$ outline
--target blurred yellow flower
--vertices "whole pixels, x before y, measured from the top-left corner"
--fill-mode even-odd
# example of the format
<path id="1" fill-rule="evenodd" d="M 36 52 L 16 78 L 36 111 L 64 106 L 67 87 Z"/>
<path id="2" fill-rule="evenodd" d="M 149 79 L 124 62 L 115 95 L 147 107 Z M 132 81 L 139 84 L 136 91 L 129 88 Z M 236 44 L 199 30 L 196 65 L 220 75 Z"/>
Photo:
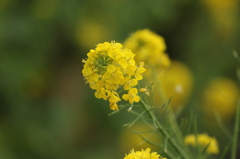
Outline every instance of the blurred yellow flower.
<path id="1" fill-rule="evenodd" d="M 207 153 L 212 154 L 217 154 L 219 153 L 218 144 L 216 139 L 207 135 L 208 134 L 198 134 L 196 137 L 194 134 L 190 134 L 185 137 L 184 142 L 186 145 L 190 145 L 194 147 L 198 146 L 197 145 L 197 144 L 201 146 L 203 149 L 207 146 L 208 146 L 206 150 Z"/>
<path id="2" fill-rule="evenodd" d="M 175 113 L 179 112 L 187 101 L 189 97 L 192 90 L 193 84 L 193 76 L 191 70 L 183 63 L 179 61 L 173 60 L 169 69 L 165 71 L 162 75 L 158 77 L 161 83 L 163 91 L 167 99 L 171 98 L 171 104 L 170 102 L 171 107 Z M 154 94 L 155 98 L 154 98 L 157 103 L 164 102 L 159 98 L 159 94 L 157 92 Z"/>
<path id="3" fill-rule="evenodd" d="M 135 152 L 133 148 L 130 153 L 123 158 L 126 159 L 165 159 L 167 158 L 163 158 L 158 154 L 156 153 L 158 152 L 151 152 L 151 149 L 149 148 L 145 149 L 147 150 L 137 151 Z"/>
<path id="4" fill-rule="evenodd" d="M 8 8 L 8 6 L 10 6 L 12 4 L 13 0 L 1 0 L 0 3 L 0 11 Z"/>
<path id="5" fill-rule="evenodd" d="M 230 79 L 225 77 L 226 78 L 221 77 L 223 78 L 216 78 L 211 80 L 206 87 L 203 92 L 203 110 L 205 114 L 206 114 L 208 118 L 215 118 L 214 114 L 212 113 L 215 111 L 219 114 L 223 121 L 229 121 L 235 114 L 237 103 L 239 92 L 239 85 L 234 81 Z"/>
<path id="6" fill-rule="evenodd" d="M 142 79 L 138 77 L 146 70 L 141 62 L 138 67 L 135 65 L 134 54 L 129 50 L 123 49 L 121 44 L 113 42 L 111 43 L 105 42 L 97 45 L 95 49 L 90 51 L 87 55 L 89 57 L 85 60 L 83 60 L 84 66 L 82 72 L 85 79 L 92 89 L 96 90 L 95 95 L 96 98 L 101 98 L 110 102 L 110 109 L 114 110 L 118 110 L 118 106 L 117 104 L 121 99 L 117 91 L 121 87 L 122 89 L 122 85 L 125 91 L 129 90 L 127 94 L 123 94 L 123 99 L 128 101 L 132 104 L 134 102 L 139 102 L 140 98 L 137 94 L 138 92 L 136 88 L 133 87 L 138 84 L 138 80 Z"/>
<path id="7" fill-rule="evenodd" d="M 136 60 L 138 62 L 144 61 L 148 67 L 153 67 L 151 68 L 158 67 L 167 67 L 170 65 L 170 61 L 167 54 L 165 53 L 166 47 L 165 41 L 164 38 L 151 31 L 147 29 L 142 29 L 144 30 L 139 30 L 134 33 L 128 38 L 125 41 L 123 45 L 127 48 L 131 49 L 136 55 L 137 53 Z"/>
<path id="8" fill-rule="evenodd" d="M 236 25 L 238 8 L 239 4 L 238 5 L 239 1 L 237 0 L 202 0 L 205 7 L 206 7 L 212 18 L 218 31 L 222 31 L 220 32 L 228 35 L 227 36 L 231 35 Z"/>
<path id="9" fill-rule="evenodd" d="M 145 149 L 149 147 L 150 148 L 154 150 L 158 150 L 156 149 L 158 148 L 143 140 L 143 138 L 147 139 L 149 142 L 154 143 L 160 143 L 161 139 L 160 138 L 160 134 L 155 132 L 153 128 L 143 123 L 135 123 L 134 125 L 127 129 L 123 129 L 120 134 L 119 138 L 119 142 L 120 148 L 122 151 L 122 152 L 126 152 L 133 148 L 138 149 Z"/>

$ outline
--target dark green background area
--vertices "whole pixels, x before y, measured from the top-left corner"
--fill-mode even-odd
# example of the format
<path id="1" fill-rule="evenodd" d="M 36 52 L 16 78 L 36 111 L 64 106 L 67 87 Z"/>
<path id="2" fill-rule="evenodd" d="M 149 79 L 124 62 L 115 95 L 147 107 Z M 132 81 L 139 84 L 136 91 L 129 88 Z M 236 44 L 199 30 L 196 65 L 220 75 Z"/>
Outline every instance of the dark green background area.
<path id="1" fill-rule="evenodd" d="M 147 28 L 164 37 L 167 47 L 167 52 L 170 58 L 184 62 L 192 70 L 195 81 L 192 95 L 186 110 L 182 113 L 181 117 L 186 118 L 191 110 L 197 110 L 199 94 L 209 79 L 219 76 L 224 76 L 236 80 L 236 72 L 237 64 L 232 55 L 233 49 L 240 53 L 240 12 L 236 10 L 234 21 L 230 28 L 226 28 L 217 23 L 211 13 L 201 1 L 180 0 L 154 0 L 150 1 L 140 0 L 71 0 L 67 1 L 59 0 L 0 0 L 0 159 L 89 159 L 96 158 L 103 159 L 118 158 L 124 158 L 124 153 L 119 150 L 118 138 L 123 125 L 134 118 L 125 110 L 112 116 L 108 116 L 111 111 L 108 106 L 108 102 L 95 98 L 94 93 L 85 82 L 82 76 L 82 59 L 86 57 L 87 52 L 101 42 L 114 40 L 122 43 L 130 34 L 139 29 Z M 79 25 L 83 25 L 89 20 L 97 23 L 105 29 L 103 36 L 90 47 L 78 40 L 81 35 L 78 31 Z M 91 41 L 95 38 L 90 27 L 89 36 L 83 41 Z M 198 126 L 206 131 L 204 125 Z M 228 123 L 231 130 L 232 123 Z"/>

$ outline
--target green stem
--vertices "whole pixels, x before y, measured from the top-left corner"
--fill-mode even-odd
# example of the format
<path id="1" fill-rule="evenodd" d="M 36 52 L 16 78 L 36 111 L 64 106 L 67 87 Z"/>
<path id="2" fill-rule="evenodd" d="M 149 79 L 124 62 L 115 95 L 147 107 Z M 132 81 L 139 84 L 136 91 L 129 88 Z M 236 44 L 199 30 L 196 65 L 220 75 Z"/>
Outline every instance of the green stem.
<path id="1" fill-rule="evenodd" d="M 148 106 L 141 98 L 141 102 L 143 106 L 147 111 L 153 122 L 156 128 L 168 139 L 171 144 L 184 159 L 188 159 L 188 157 L 182 149 L 181 147 L 171 136 L 164 128 L 161 124 L 157 119 L 153 112 L 152 111 L 150 106 Z M 169 153 L 169 154 L 173 155 L 170 153 Z"/>
<path id="2" fill-rule="evenodd" d="M 238 140 L 239 124 L 239 116 L 240 106 L 240 102 L 239 100 L 237 107 L 237 109 L 235 119 L 234 131 L 233 136 L 232 150 L 231 153 L 231 159 L 236 159 L 237 147 Z M 240 98 L 239 99 L 240 101 Z"/>
<path id="3" fill-rule="evenodd" d="M 176 129 L 173 129 L 173 133 L 175 133 L 177 137 L 179 143 L 180 141 L 180 144 L 183 140 L 183 136 L 181 131 L 176 132 L 176 130 L 180 129 L 179 128 L 179 126 L 176 120 L 176 118 L 173 112 L 171 107 L 171 103 L 169 103 L 166 109 L 167 109 L 168 115 L 168 117 L 167 115 L 169 122 L 170 120 L 170 124 L 173 128 L 175 127 Z M 154 68 L 153 72 L 154 70 L 154 77 L 155 81 L 158 81 L 159 82 L 158 89 L 157 89 L 161 99 L 162 99 L 162 101 L 166 102 L 168 100 L 162 86 L 162 84 L 159 80 L 156 75 L 157 75 L 157 72 Z"/>

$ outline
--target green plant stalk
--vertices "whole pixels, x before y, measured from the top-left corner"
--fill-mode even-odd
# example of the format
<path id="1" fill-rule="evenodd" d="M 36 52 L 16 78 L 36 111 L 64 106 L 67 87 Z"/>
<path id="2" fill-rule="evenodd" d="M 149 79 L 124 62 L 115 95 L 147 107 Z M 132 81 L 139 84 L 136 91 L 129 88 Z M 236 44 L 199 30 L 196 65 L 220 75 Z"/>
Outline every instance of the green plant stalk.
<path id="1" fill-rule="evenodd" d="M 186 154 L 182 149 L 180 145 L 172 138 L 171 139 L 171 135 L 168 133 L 157 119 L 153 112 L 152 111 L 150 106 L 148 106 L 141 98 L 141 102 L 143 106 L 147 111 L 153 122 L 155 126 L 169 141 L 172 145 L 182 157 L 182 158 L 186 159 L 190 159 L 189 158 Z"/>
<path id="2" fill-rule="evenodd" d="M 239 96 L 239 101 L 238 101 L 236 114 L 235 118 L 235 122 L 233 136 L 232 148 L 231 155 L 231 159 L 236 159 L 237 149 L 238 138 L 239 126 L 239 119 L 240 115 L 239 117 L 240 105 L 240 98 Z"/>
<path id="3" fill-rule="evenodd" d="M 172 127 L 176 127 L 178 130 L 179 126 L 177 122 L 174 114 L 171 108 L 171 104 L 169 104 L 166 109 L 167 109 L 168 114 L 167 118 L 168 116 L 168 120 L 169 120 Z M 161 83 L 159 82 L 158 88 L 159 86 L 158 92 L 160 96 L 160 97 L 163 101 L 167 101 L 167 98 L 164 91 L 163 90 Z M 179 142 L 181 143 L 183 140 L 183 136 L 181 131 L 175 132 L 174 130 L 175 135 L 176 134 L 178 141 Z M 154 77 L 155 81 L 160 81 L 157 78 L 156 74 L 157 74 L 156 70 L 154 68 Z"/>

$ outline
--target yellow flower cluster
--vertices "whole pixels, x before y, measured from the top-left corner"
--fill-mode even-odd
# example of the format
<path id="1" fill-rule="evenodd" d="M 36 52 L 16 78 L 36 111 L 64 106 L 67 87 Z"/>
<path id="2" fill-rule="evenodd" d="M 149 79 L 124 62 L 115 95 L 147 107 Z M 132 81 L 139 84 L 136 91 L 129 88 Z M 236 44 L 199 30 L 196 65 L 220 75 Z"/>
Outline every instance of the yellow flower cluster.
<path id="1" fill-rule="evenodd" d="M 218 144 L 216 139 L 211 137 L 206 134 L 199 134 L 196 136 L 192 134 L 191 135 L 187 135 L 184 140 L 184 143 L 187 145 L 196 146 L 197 144 L 203 147 L 204 149 L 207 145 L 208 146 L 206 150 L 207 153 L 212 154 L 217 154 L 219 153 Z"/>
<path id="2" fill-rule="evenodd" d="M 166 49 L 166 46 L 164 38 L 147 29 L 142 29 L 144 30 L 139 30 L 134 33 L 128 38 L 126 39 L 124 43 L 124 47 L 131 49 L 133 52 L 137 54 L 136 59 L 137 63 L 139 61 L 145 61 L 148 66 L 151 67 L 167 67 L 170 65 L 170 61 L 167 54 L 165 53 L 164 53 Z"/>
<path id="3" fill-rule="evenodd" d="M 84 66 L 82 72 L 85 79 L 92 89 L 96 90 L 95 94 L 96 98 L 101 98 L 110 102 L 110 109 L 114 110 L 118 110 L 118 106 L 117 104 L 121 99 L 117 91 L 119 88 L 123 88 L 124 90 L 129 92 L 127 94 L 123 94 L 122 99 L 127 100 L 131 104 L 134 102 L 139 102 L 140 98 L 138 95 L 138 90 L 134 87 L 139 83 L 137 82 L 143 78 L 142 73 L 145 72 L 144 63 L 142 62 L 137 66 L 134 59 L 135 54 L 130 50 L 124 49 L 120 43 L 110 42 L 112 43 L 106 42 L 98 44 L 96 48 L 91 50 L 87 55 L 88 56 L 87 60 L 83 60 Z"/>
<path id="4" fill-rule="evenodd" d="M 162 158 L 161 156 L 156 153 L 158 152 L 151 152 L 151 149 L 149 148 L 145 149 L 147 150 L 137 151 L 135 152 L 134 150 L 130 150 L 132 151 L 127 155 L 123 158 L 125 159 L 165 159 L 167 158 Z"/>

